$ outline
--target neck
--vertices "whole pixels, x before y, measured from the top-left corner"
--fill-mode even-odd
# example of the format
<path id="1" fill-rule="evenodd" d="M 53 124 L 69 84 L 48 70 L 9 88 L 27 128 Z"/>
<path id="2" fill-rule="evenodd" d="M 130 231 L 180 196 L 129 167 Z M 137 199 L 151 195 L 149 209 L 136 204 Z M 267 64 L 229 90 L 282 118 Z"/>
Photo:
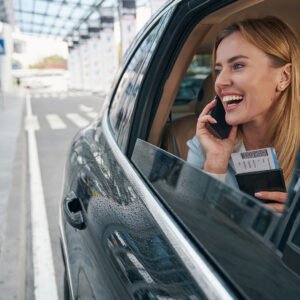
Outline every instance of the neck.
<path id="1" fill-rule="evenodd" d="M 242 127 L 243 138 L 243 142 L 246 150 L 253 150 L 263 148 L 265 148 L 269 146 L 266 139 L 267 126 L 252 124 L 244 124 Z"/>

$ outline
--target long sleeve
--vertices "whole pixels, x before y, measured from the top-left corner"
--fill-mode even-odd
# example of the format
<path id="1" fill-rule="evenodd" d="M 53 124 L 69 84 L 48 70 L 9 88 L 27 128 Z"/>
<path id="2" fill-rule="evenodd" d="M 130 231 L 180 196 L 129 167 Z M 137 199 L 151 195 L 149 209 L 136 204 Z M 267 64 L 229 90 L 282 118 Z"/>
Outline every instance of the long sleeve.
<path id="1" fill-rule="evenodd" d="M 189 149 L 187 158 L 187 162 L 194 166 L 195 167 L 201 169 L 208 174 L 219 180 L 223 182 L 225 182 L 226 177 L 226 173 L 222 174 L 217 174 L 204 171 L 203 168 L 205 160 L 205 155 L 200 143 L 199 143 L 198 139 L 195 135 L 192 139 L 187 142 Z"/>
<path id="2" fill-rule="evenodd" d="M 188 140 L 187 144 L 189 148 L 188 154 L 187 157 L 187 162 L 197 168 L 202 169 L 203 169 L 205 158 L 204 152 L 196 136 L 195 135 L 192 139 Z"/>
<path id="3" fill-rule="evenodd" d="M 187 142 L 189 149 L 187 157 L 187 162 L 196 168 L 200 169 L 205 172 L 203 169 L 205 160 L 205 154 L 197 137 L 195 136 Z M 234 169 L 232 160 L 230 159 L 228 167 L 227 172 L 223 174 L 217 174 L 206 172 L 208 174 L 229 185 L 233 187 L 238 188 L 238 184 L 235 177 L 235 171 Z M 237 147 L 235 147 L 234 152 L 246 151 L 245 150 L 244 145 L 237 145 Z"/>

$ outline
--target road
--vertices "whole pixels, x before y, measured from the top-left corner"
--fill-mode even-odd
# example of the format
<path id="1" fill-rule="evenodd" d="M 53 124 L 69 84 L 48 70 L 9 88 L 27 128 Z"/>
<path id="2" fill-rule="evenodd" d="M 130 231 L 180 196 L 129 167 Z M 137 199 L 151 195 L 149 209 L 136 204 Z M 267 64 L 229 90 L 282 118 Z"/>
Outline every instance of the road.
<path id="1" fill-rule="evenodd" d="M 36 133 L 39 160 L 47 214 L 54 263 L 55 275 L 58 291 L 59 299 L 62 299 L 63 283 L 63 265 L 60 250 L 58 220 L 58 211 L 63 179 L 63 169 L 68 149 L 73 136 L 80 128 L 85 126 L 95 118 L 97 117 L 97 113 L 100 109 L 104 99 L 96 96 L 69 94 L 59 94 L 55 97 L 50 93 L 46 94 L 33 94 L 31 98 L 32 108 L 33 114 L 37 116 L 40 128 Z"/>
<path id="2" fill-rule="evenodd" d="M 54 268 L 54 273 L 57 289 L 58 298 L 63 300 L 63 275 L 64 271 L 60 248 L 58 220 L 59 208 L 63 179 L 64 166 L 69 146 L 73 137 L 80 128 L 85 126 L 97 117 L 97 112 L 99 112 L 105 98 L 82 93 L 32 93 L 30 98 L 32 110 L 32 115 L 35 116 L 36 128 L 35 133 L 38 157 L 41 173 L 41 179 L 45 203 L 46 213 L 48 224 Z M 26 289 L 27 299 L 34 299 L 33 281 L 37 282 L 41 272 L 33 272 L 35 246 L 32 242 L 32 231 L 34 224 L 28 221 L 29 226 L 27 260 L 27 284 Z M 44 284 L 40 277 L 41 284 Z M 28 140 L 26 144 L 30 146 Z M 29 154 L 29 160 L 31 159 Z"/>

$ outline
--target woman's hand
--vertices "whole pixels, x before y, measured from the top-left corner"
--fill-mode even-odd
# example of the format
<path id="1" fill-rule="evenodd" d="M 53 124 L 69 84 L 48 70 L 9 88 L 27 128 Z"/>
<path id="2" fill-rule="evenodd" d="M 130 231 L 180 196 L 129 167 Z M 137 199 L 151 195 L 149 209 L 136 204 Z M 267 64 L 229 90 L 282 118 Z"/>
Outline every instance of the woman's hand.
<path id="1" fill-rule="evenodd" d="M 255 193 L 255 197 L 256 197 L 263 200 L 267 200 L 276 201 L 276 203 L 266 203 L 265 205 L 273 209 L 277 212 L 282 213 L 284 210 L 285 206 L 288 196 L 288 194 L 284 192 L 276 192 L 263 191 Z"/>
<path id="2" fill-rule="evenodd" d="M 226 173 L 228 165 L 229 160 L 234 146 L 237 133 L 237 126 L 233 126 L 229 135 L 227 139 L 220 139 L 211 134 L 207 128 L 207 123 L 214 124 L 218 122 L 208 112 L 217 104 L 215 99 L 205 106 L 198 119 L 196 131 L 196 135 L 200 142 L 205 152 L 206 158 L 204 165 L 204 170 L 211 173 L 221 174 Z"/>

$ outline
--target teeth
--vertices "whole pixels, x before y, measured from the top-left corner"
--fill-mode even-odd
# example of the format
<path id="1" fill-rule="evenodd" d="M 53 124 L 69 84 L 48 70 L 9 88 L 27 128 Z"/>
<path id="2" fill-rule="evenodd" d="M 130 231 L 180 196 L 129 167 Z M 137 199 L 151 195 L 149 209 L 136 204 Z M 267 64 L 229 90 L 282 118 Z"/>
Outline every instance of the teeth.
<path id="1" fill-rule="evenodd" d="M 223 102 L 227 102 L 235 100 L 242 100 L 243 98 L 243 96 L 231 95 L 227 96 L 225 96 L 222 98 Z"/>

